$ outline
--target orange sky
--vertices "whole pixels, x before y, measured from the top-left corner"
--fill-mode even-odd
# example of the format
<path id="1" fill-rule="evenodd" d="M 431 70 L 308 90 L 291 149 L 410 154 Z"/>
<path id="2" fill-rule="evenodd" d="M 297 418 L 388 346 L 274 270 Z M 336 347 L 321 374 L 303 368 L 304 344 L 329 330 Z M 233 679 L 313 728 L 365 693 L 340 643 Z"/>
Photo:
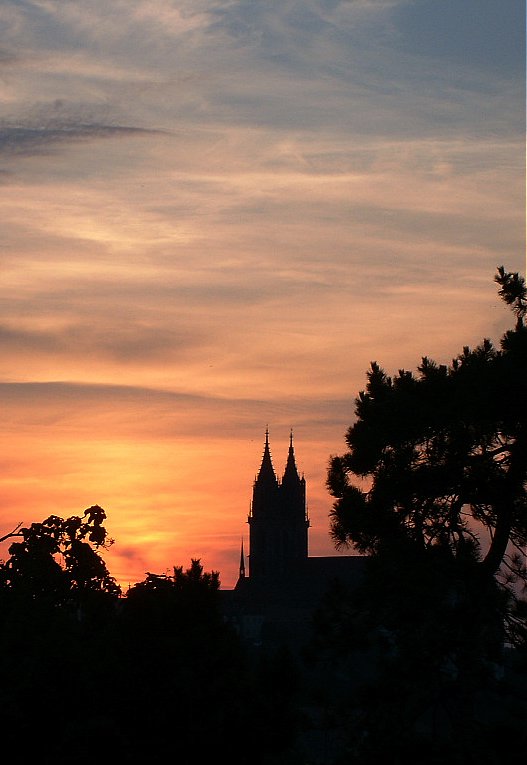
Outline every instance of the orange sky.
<path id="1" fill-rule="evenodd" d="M 353 417 L 353 403 L 373 359 L 390 372 L 415 368 L 424 354 L 443 362 L 487 336 L 497 342 L 512 318 L 498 299 L 493 279 L 497 264 L 525 273 L 525 63 L 523 3 L 510 0 L 499 6 L 474 0 L 325 2 L 321 0 L 285 0 L 280 4 L 211 0 L 116 0 L 109 6 L 101 0 L 36 0 L 22 4 L 13 0 L 0 6 L 0 22 L 6 31 L 1 57 L 0 189 L 4 226 L 0 259 L 1 531 L 57 513 L 66 518 L 96 503 L 104 507 L 115 546 L 104 556 L 113 575 L 125 586 L 199 557 L 207 570 L 220 570 L 223 587 L 234 585 L 254 477 L 260 465 L 267 424 L 276 473 L 285 468 L 290 427 L 294 430 L 297 463 L 307 482 L 311 554 L 335 554 L 328 536 L 329 497 L 324 484 L 329 456 L 344 450 L 344 434 Z"/>

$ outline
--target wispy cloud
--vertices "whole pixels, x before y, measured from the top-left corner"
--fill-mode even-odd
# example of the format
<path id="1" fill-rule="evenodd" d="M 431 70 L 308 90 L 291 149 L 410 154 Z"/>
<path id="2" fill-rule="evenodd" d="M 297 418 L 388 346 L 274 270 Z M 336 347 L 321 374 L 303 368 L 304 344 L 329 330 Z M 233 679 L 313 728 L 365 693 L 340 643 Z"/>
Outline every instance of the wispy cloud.
<path id="1" fill-rule="evenodd" d="M 240 398 L 229 398 L 130 385 L 108 384 L 93 384 L 63 381 L 32 382 L 0 382 L 0 396 L 4 404 L 13 412 L 18 409 L 17 418 L 20 422 L 20 413 L 29 403 L 34 409 L 28 417 L 28 423 L 40 407 L 42 412 L 49 408 L 55 409 L 56 413 L 64 412 L 62 418 L 65 423 L 77 407 L 77 417 L 85 415 L 88 408 L 93 412 L 98 406 L 102 415 L 111 417 L 121 409 L 121 413 L 143 407 L 153 411 L 157 408 L 165 415 L 171 410 L 171 419 L 176 423 L 185 410 L 189 413 L 181 433 L 205 436 L 221 422 L 223 426 L 217 433 L 217 438 L 231 438 L 240 427 L 253 438 L 255 434 L 247 429 L 255 417 L 265 416 L 265 411 L 277 421 L 287 423 L 287 417 L 310 407 L 303 403 L 303 399 L 292 394 L 288 404 L 250 397 Z M 311 414 L 312 422 L 318 421 L 321 406 L 325 411 L 325 416 L 331 416 L 331 412 L 338 412 L 340 406 L 349 406 L 349 399 L 331 399 L 321 396 Z M 127 427 L 144 433 L 148 432 L 148 423 L 131 418 Z M 205 429 L 205 421 L 214 412 L 218 412 L 209 429 Z M 202 419 L 198 421 L 195 411 L 202 411 Z M 90 417 L 86 417 L 86 428 L 90 427 Z M 10 416 L 7 412 L 6 422 L 10 422 Z M 189 424 L 194 420 L 194 426 Z"/>
<path id="2" fill-rule="evenodd" d="M 15 126 L 0 126 L 0 155 L 6 155 L 31 156 L 48 153 L 57 145 L 79 141 L 91 141 L 99 139 L 141 134 L 151 134 L 152 131 L 127 126 L 96 124 L 71 124 L 46 125 L 45 127 Z"/>
<path id="3" fill-rule="evenodd" d="M 330 501 L 323 482 L 327 456 L 338 451 L 371 359 L 392 370 L 415 367 L 425 353 L 443 361 L 489 334 L 496 340 L 510 320 L 491 282 L 497 265 L 523 270 L 525 243 L 523 2 L 384 0 L 254 2 L 250 0 L 70 0 L 8 0 L 0 5 L 0 23 L 5 32 L 0 58 L 0 93 L 4 107 L 0 144 L 3 213 L 0 396 L 6 408 L 3 486 L 7 515 L 16 521 L 23 507 L 75 511 L 96 501 L 108 504 L 123 551 L 116 559 L 123 577 L 153 557 L 150 570 L 185 561 L 201 540 L 224 561 L 228 535 L 235 537 L 233 568 L 251 482 L 262 453 L 258 436 L 269 422 L 279 444 L 295 426 L 307 476 L 317 552 L 328 547 L 326 521 Z"/>

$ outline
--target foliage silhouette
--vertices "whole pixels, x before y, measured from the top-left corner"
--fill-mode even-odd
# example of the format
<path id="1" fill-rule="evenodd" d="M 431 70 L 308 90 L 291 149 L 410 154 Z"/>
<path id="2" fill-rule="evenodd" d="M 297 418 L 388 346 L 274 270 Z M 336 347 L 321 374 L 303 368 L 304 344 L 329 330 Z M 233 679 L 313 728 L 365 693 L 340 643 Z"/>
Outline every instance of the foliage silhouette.
<path id="1" fill-rule="evenodd" d="M 515 329 L 504 333 L 499 351 L 486 339 L 474 350 L 467 348 L 446 367 L 424 357 L 416 375 L 402 369 L 392 380 L 377 363 L 372 363 L 367 387 L 356 399 L 356 420 L 346 434 L 347 453 L 330 459 L 327 483 L 335 501 L 331 515 L 331 534 L 337 546 L 353 546 L 370 556 L 363 583 L 352 596 L 328 599 L 318 614 L 318 649 L 341 661 L 352 652 L 366 651 L 373 674 L 341 708 L 348 739 L 347 762 L 373 763 L 388 758 L 396 765 L 425 757 L 427 762 L 494 763 L 526 746 L 527 699 L 514 679 L 514 672 L 525 674 L 527 611 L 520 592 L 525 584 L 525 562 L 521 551 L 527 540 L 527 330 L 524 324 L 527 303 L 524 279 L 499 267 L 496 279 L 501 297 L 511 306 L 517 319 Z M 487 531 L 487 549 L 480 538 Z"/>
<path id="2" fill-rule="evenodd" d="M 98 504 L 85 509 L 82 517 L 75 516 L 65 519 L 53 515 L 39 523 L 32 523 L 28 528 L 19 526 L 4 538 L 14 537 L 22 539 L 10 544 L 8 561 L 0 563 L 0 593 L 13 599 L 33 601 L 46 599 L 54 605 L 84 607 L 90 601 L 116 598 L 120 593 L 120 588 L 108 572 L 105 562 L 98 553 L 98 549 L 106 549 L 114 542 L 108 538 L 104 522 L 106 518 L 105 512 Z"/>
<path id="3" fill-rule="evenodd" d="M 2 740 L 18 753 L 20 761 L 57 762 L 83 762 L 80 741 L 86 734 L 85 725 L 103 729 L 104 707 L 99 700 L 106 640 L 117 606 L 120 591 L 98 551 L 111 545 L 104 524 L 106 516 L 102 508 L 94 504 L 81 515 L 65 519 L 53 516 L 25 528 L 20 525 L 6 536 L 20 539 L 9 546 L 10 557 L 0 565 L 0 699 Z M 74 751 L 68 748 L 75 739 Z"/>
<path id="4" fill-rule="evenodd" d="M 479 567 L 492 576 L 503 566 L 514 575 L 524 576 L 525 572 L 507 552 L 511 546 L 520 552 L 527 541 L 527 332 L 522 320 L 525 313 L 525 283 L 517 274 L 509 275 L 500 267 L 497 279 L 506 302 L 512 303 L 519 320 L 515 330 L 505 333 L 498 351 L 487 338 L 474 350 L 467 348 L 447 367 L 424 357 L 416 375 L 402 369 L 393 380 L 373 361 L 366 389 L 356 398 L 356 420 L 346 434 L 348 453 L 331 459 L 327 487 L 336 499 L 331 516 L 331 533 L 337 545 L 355 545 L 359 550 L 370 554 L 407 541 L 426 550 L 438 546 L 455 557 L 483 553 L 475 528 L 488 529 L 490 542 Z M 367 490 L 350 482 L 351 474 L 370 481 Z"/>
<path id="5" fill-rule="evenodd" d="M 126 718 L 132 721 L 131 729 L 142 731 L 133 744 L 136 753 L 144 746 L 144 756 L 152 758 L 152 741 L 160 740 L 159 757 L 164 755 L 168 735 L 177 737 L 177 756 L 181 762 L 207 761 L 223 757 L 240 764 L 267 762 L 272 753 L 286 748 L 294 733 L 290 725 L 288 703 L 276 704 L 281 692 L 291 698 L 292 688 L 282 681 L 282 677 L 267 670 L 263 674 L 258 665 L 249 661 L 237 635 L 224 620 L 218 597 L 220 584 L 218 572 L 205 573 L 199 560 L 193 559 L 189 568 L 174 567 L 172 576 L 148 574 L 146 580 L 130 589 L 123 605 L 120 621 L 120 646 L 118 654 L 125 659 L 116 682 L 125 689 L 124 698 L 135 699 L 125 712 Z M 144 702 L 138 705 L 135 690 L 139 685 Z"/>
<path id="6" fill-rule="evenodd" d="M 5 748 L 14 750 L 20 762 L 59 763 L 117 762 L 132 765 L 171 757 L 182 763 L 227 758 L 242 765 L 272 763 L 274 754 L 284 749 L 293 735 L 286 700 L 291 691 L 279 675 L 266 672 L 264 684 L 260 667 L 249 660 L 237 635 L 223 619 L 218 598 L 220 584 L 218 572 L 205 573 L 199 560 L 192 560 L 189 568 L 175 567 L 172 576 L 150 574 L 121 598 L 103 562 L 93 549 L 96 560 L 85 552 L 90 543 L 100 548 L 108 544 L 102 508 L 88 508 L 82 519 L 75 517 L 65 521 L 54 516 L 14 532 L 22 541 L 11 544 L 9 560 L 1 566 L 0 611 L 0 733 Z M 277 694 L 281 704 L 272 703 Z"/>

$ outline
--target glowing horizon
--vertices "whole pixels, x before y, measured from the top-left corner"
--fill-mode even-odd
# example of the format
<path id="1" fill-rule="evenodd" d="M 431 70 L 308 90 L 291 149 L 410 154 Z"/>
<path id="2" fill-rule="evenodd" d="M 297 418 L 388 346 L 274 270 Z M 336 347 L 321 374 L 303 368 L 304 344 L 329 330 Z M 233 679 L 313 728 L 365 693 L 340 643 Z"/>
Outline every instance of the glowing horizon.
<path id="1" fill-rule="evenodd" d="M 114 0 L 70 0 L 8 1 L 0 9 L 5 38 L 1 53 L 0 178 L 4 216 L 0 318 L 2 417 L 2 532 L 56 514 L 67 518 L 96 503 L 105 509 L 114 546 L 103 557 L 122 587 L 199 557 L 206 570 L 219 570 L 224 588 L 236 582 L 239 551 L 267 424 L 276 473 L 285 467 L 290 427 L 294 432 L 297 466 L 306 475 L 311 555 L 336 554 L 327 531 L 331 499 L 324 485 L 328 459 L 344 450 L 344 435 L 353 418 L 354 398 L 365 385 L 367 368 L 374 359 L 392 375 L 400 368 L 415 369 L 425 354 L 443 363 L 488 336 L 496 343 L 513 322 L 492 281 L 498 265 L 525 274 L 525 9 L 519 0 L 496 6 L 474 0 L 371 1 L 286 0 L 278 5 L 237 0 Z"/>

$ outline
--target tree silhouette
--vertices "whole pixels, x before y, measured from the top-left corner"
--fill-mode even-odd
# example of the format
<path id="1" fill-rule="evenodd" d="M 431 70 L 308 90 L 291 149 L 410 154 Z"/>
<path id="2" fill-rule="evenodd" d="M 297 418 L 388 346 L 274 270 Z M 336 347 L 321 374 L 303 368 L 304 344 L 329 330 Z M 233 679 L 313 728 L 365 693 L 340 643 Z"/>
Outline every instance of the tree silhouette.
<path id="1" fill-rule="evenodd" d="M 111 544 L 104 523 L 107 514 L 96 504 L 86 509 L 82 515 L 63 519 L 54 515 L 25 527 L 20 524 L 6 536 L 14 539 L 9 548 L 9 558 L 0 565 L 0 726 L 1 738 L 7 750 L 16 752 L 18 760 L 46 763 L 79 763 L 91 761 L 94 757 L 87 743 L 87 729 L 99 744 L 111 746 L 112 730 L 105 718 L 106 705 L 99 688 L 111 650 L 111 636 L 120 590 L 99 553 Z"/>
<path id="2" fill-rule="evenodd" d="M 177 761 L 183 763 L 221 759 L 246 765 L 266 762 L 265 755 L 284 749 L 290 742 L 293 731 L 284 732 L 290 708 L 281 700 L 277 707 L 276 698 L 277 681 L 273 683 L 268 670 L 265 689 L 246 655 L 238 636 L 223 618 L 218 595 L 220 584 L 218 572 L 204 572 L 200 559 L 192 559 L 190 568 L 174 567 L 172 575 L 148 574 L 145 580 L 131 588 L 122 604 L 117 633 L 118 641 L 112 686 L 120 689 L 115 706 L 121 729 L 126 729 L 129 742 L 139 761 L 163 759 L 167 751 L 173 751 Z"/>
<path id="3" fill-rule="evenodd" d="M 512 678 L 508 645 L 517 645 L 515 672 L 527 639 L 527 611 L 520 592 L 526 580 L 523 552 L 527 537 L 527 330 L 524 324 L 527 304 L 524 279 L 499 267 L 496 278 L 500 295 L 516 315 L 516 327 L 503 335 L 499 350 L 487 339 L 474 349 L 466 348 L 448 365 L 440 365 L 424 356 L 416 374 L 401 369 L 393 379 L 376 363 L 371 363 L 366 390 L 355 399 L 356 420 L 346 433 L 347 453 L 330 459 L 327 484 L 335 500 L 331 514 L 331 534 L 337 546 L 353 546 L 370 557 L 363 583 L 352 596 L 327 602 L 318 615 L 320 645 L 334 656 L 368 648 L 373 678 L 358 689 L 353 703 L 344 704 L 350 762 L 373 763 L 390 757 L 390 763 L 405 763 L 417 757 L 428 762 L 493 763 L 526 744 L 524 723 L 527 706 Z"/>
<path id="4" fill-rule="evenodd" d="M 16 537 L 22 540 L 10 544 L 8 560 L 0 564 L 0 590 L 33 600 L 45 597 L 58 605 L 71 604 L 80 605 L 86 601 L 92 592 L 117 598 L 121 590 L 109 573 L 105 563 L 96 550 L 108 548 L 113 542 L 108 537 L 104 522 L 106 518 L 105 512 L 98 504 L 85 509 L 82 517 L 75 516 L 65 519 L 53 515 L 39 523 L 33 523 L 27 528 L 19 525 L 3 538 Z"/>
<path id="5" fill-rule="evenodd" d="M 175 566 L 171 576 L 150 573 L 122 598 L 98 551 L 110 545 L 104 524 L 106 513 L 96 505 L 66 520 L 53 516 L 27 527 L 18 526 L 5 536 L 15 539 L 9 549 L 10 557 L 0 567 L 0 740 L 18 761 L 58 765 L 87 765 L 95 760 L 133 765 L 171 758 L 182 764 L 223 759 L 243 765 L 266 765 L 289 746 L 295 733 L 291 725 L 291 667 L 287 677 L 271 663 L 262 670 L 250 660 L 237 634 L 225 620 L 219 604 L 219 572 L 205 572 L 200 561 L 193 558 L 189 567 Z"/>
<path id="6" fill-rule="evenodd" d="M 517 327 L 503 335 L 500 351 L 487 339 L 474 349 L 467 348 L 446 367 L 424 357 L 416 375 L 401 369 L 392 380 L 375 361 L 370 368 L 367 387 L 356 399 L 356 421 L 345 435 L 349 452 L 331 459 L 327 487 L 336 499 L 331 516 L 331 533 L 337 545 L 354 545 L 362 552 L 375 553 L 389 546 L 410 543 L 426 550 L 438 546 L 454 556 L 481 555 L 481 569 L 493 576 L 503 564 L 512 567 L 506 552 L 511 545 L 519 551 L 527 541 L 527 332 L 522 320 L 525 313 L 525 282 L 516 274 L 508 274 L 500 267 L 497 279 L 503 299 L 513 306 L 518 319 Z M 482 527 L 489 532 L 489 547 L 484 553 L 478 533 Z M 351 475 L 367 482 L 367 488 L 350 482 Z M 514 574 L 522 573 L 513 562 Z"/>
<path id="7" fill-rule="evenodd" d="M 495 281 L 500 287 L 498 293 L 507 304 L 511 306 L 517 318 L 517 329 L 521 328 L 524 318 L 527 313 L 527 293 L 525 281 L 517 272 L 513 273 L 505 272 L 504 266 L 499 266 L 497 275 L 495 277 Z"/>

